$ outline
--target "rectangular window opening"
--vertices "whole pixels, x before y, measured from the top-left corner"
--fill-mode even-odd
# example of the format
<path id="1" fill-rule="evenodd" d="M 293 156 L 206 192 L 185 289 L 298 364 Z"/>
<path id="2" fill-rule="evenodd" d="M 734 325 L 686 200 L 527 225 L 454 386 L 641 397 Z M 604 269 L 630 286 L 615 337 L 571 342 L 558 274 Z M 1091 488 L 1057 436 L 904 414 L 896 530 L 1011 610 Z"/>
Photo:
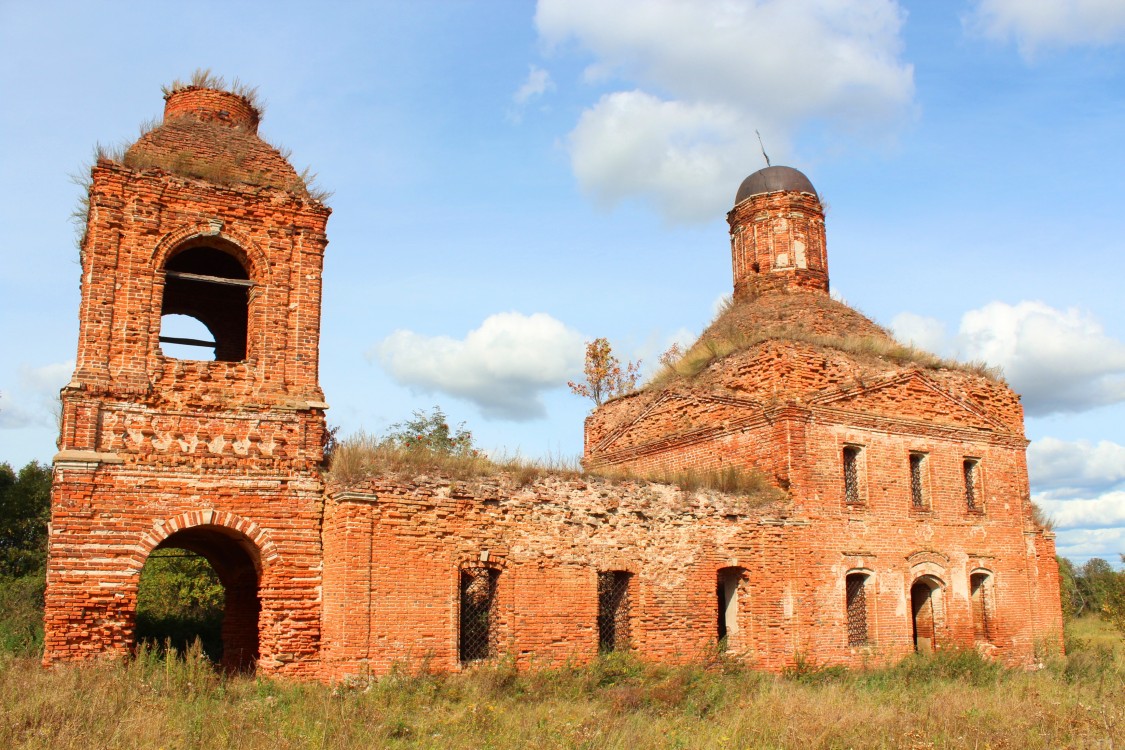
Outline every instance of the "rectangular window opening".
<path id="1" fill-rule="evenodd" d="M 922 453 L 910 453 L 909 460 L 912 506 L 915 509 L 925 509 L 927 505 L 924 486 L 924 468 L 926 456 Z"/>
<path id="2" fill-rule="evenodd" d="M 598 572 L 597 582 L 598 592 L 598 617 L 599 651 L 603 653 L 628 649 L 630 645 L 630 585 L 632 574 L 625 571 Z"/>
<path id="3" fill-rule="evenodd" d="M 966 458 L 963 463 L 963 468 L 965 495 L 965 504 L 967 509 L 971 511 L 977 511 L 981 510 L 980 484 L 979 477 L 979 460 L 976 459 Z"/>
<path id="4" fill-rule="evenodd" d="M 846 601 L 848 646 L 862 646 L 868 644 L 866 589 L 867 575 L 857 573 L 848 575 L 846 579 Z"/>
<path id="5" fill-rule="evenodd" d="M 971 601 L 974 635 L 975 642 L 991 642 L 992 637 L 990 615 L 987 597 L 987 574 L 972 574 L 971 579 Z"/>
<path id="6" fill-rule="evenodd" d="M 496 657 L 496 595 L 499 570 L 485 567 L 471 567 L 460 570 L 460 613 L 459 658 L 464 663 Z"/>
<path id="7" fill-rule="evenodd" d="M 717 637 L 720 647 L 726 647 L 729 643 L 730 638 L 738 632 L 739 587 L 744 574 L 743 568 L 725 568 L 718 571 L 717 580 Z"/>
<path id="8" fill-rule="evenodd" d="M 859 485 L 859 470 L 858 465 L 861 448 L 854 446 L 845 446 L 842 451 L 843 459 L 844 488 L 845 500 L 848 505 L 862 503 Z"/>

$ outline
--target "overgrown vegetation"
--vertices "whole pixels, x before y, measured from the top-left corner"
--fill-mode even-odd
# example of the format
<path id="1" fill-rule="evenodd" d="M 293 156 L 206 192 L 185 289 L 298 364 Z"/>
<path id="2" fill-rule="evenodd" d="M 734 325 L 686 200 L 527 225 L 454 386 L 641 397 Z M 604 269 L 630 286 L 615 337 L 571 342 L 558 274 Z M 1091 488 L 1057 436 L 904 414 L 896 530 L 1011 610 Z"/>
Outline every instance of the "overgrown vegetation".
<path id="1" fill-rule="evenodd" d="M 223 654 L 221 630 L 224 611 L 225 591 L 210 564 L 201 556 L 181 549 L 159 549 L 153 551 L 145 562 L 138 588 L 136 630 L 137 642 L 146 644 L 158 652 L 167 648 L 184 655 L 198 637 L 203 652 L 211 661 L 218 662 Z"/>
<path id="2" fill-rule="evenodd" d="M 532 460 L 519 456 L 488 456 L 474 446 L 472 435 L 462 424 L 452 429 L 440 407 L 435 406 L 431 412 L 415 411 L 411 419 L 391 426 L 387 434 L 378 437 L 361 432 L 337 442 L 333 448 L 328 474 L 332 480 L 346 486 L 358 484 L 371 477 L 386 475 L 411 477 L 431 473 L 457 480 L 471 480 L 508 473 L 520 487 L 548 475 L 572 478 L 583 476 L 614 481 L 648 482 L 675 485 L 686 491 L 711 490 L 749 497 L 763 504 L 783 498 L 784 493 L 771 485 L 764 475 L 754 471 L 732 467 L 709 470 L 685 470 L 639 474 L 626 469 L 606 468 L 584 472 L 578 460 L 553 457 L 543 460 Z"/>
<path id="3" fill-rule="evenodd" d="M 307 167 L 288 180 L 265 172 L 246 168 L 250 155 L 244 144 L 227 143 L 230 147 L 226 153 L 201 155 L 186 149 L 170 153 L 130 148 L 135 141 L 126 140 L 114 145 L 95 144 L 92 161 L 81 165 L 70 178 L 81 190 L 77 205 L 69 217 L 76 229 L 76 242 L 81 250 L 85 237 L 89 208 L 89 190 L 91 186 L 91 168 L 100 161 L 107 160 L 137 170 L 156 168 L 175 174 L 227 186 L 243 184 L 275 188 L 325 204 L 334 193 L 318 184 L 318 175 Z M 209 69 L 196 69 L 186 82 L 176 78 L 171 84 L 161 87 L 165 96 L 192 87 L 208 88 L 229 92 L 244 99 L 261 118 L 265 104 L 259 97 L 257 87 L 247 85 L 235 78 L 229 86 L 223 77 L 212 73 Z M 140 125 L 138 139 L 143 138 L 162 124 L 159 119 L 150 119 Z M 266 143 L 286 161 L 290 160 L 291 150 Z"/>
<path id="4" fill-rule="evenodd" d="M 386 678 L 327 686 L 219 675 L 197 650 L 183 659 L 142 651 L 134 660 L 43 671 L 33 659 L 0 658 L 0 701 L 5 708 L 0 727 L 0 746 L 15 748 L 190 748 L 203 747 L 278 748 L 607 748 L 1003 748 L 1113 747 L 1125 728 L 1125 663 L 1122 653 L 1084 644 L 1073 648 L 1072 656 L 1037 672 L 1008 670 L 967 650 L 906 659 L 897 666 L 866 671 L 824 670 L 811 665 L 785 676 L 764 675 L 715 657 L 680 666 L 646 664 L 626 653 L 611 653 L 589 664 L 518 673 L 507 659 L 460 674 L 440 676 L 424 672 L 424 664 L 407 664 Z"/>
<path id="5" fill-rule="evenodd" d="M 640 376 L 640 360 L 622 363 L 613 353 L 611 345 L 606 338 L 598 338 L 586 343 L 583 381 L 568 381 L 568 386 L 574 394 L 592 400 L 596 407 L 601 406 L 606 400 L 632 392 L 636 389 Z"/>
<path id="6" fill-rule="evenodd" d="M 16 473 L 8 463 L 0 463 L 0 577 L 19 578 L 41 571 L 46 561 L 47 527 L 50 514 L 50 492 L 52 475 L 50 467 L 32 461 Z"/>
<path id="7" fill-rule="evenodd" d="M 734 323 L 732 314 L 737 305 L 746 305 L 754 302 L 735 302 L 728 296 L 703 337 L 685 351 L 676 344 L 660 358 L 662 366 L 646 384 L 647 388 L 662 388 L 678 380 L 695 378 L 712 364 L 733 354 L 744 351 L 770 340 L 793 341 L 844 352 L 864 361 L 879 361 L 898 366 L 912 365 L 925 369 L 949 369 L 965 371 L 997 381 L 1002 381 L 1001 369 L 982 362 L 963 362 L 941 357 L 913 346 L 900 344 L 888 335 L 873 335 L 855 332 L 835 334 L 817 333 L 799 325 L 772 322 L 749 330 Z"/>
<path id="8" fill-rule="evenodd" d="M 179 91 L 189 88 L 205 88 L 226 91 L 242 98 L 261 116 L 264 110 L 264 103 L 259 96 L 258 87 L 246 84 L 235 78 L 228 87 L 223 76 L 213 74 L 209 68 L 197 68 L 189 78 L 187 83 L 177 78 L 169 85 L 162 86 L 162 92 L 166 97 Z"/>
<path id="9" fill-rule="evenodd" d="M 1100 616 L 1116 628 L 1125 637 L 1125 570 L 1115 571 L 1108 562 L 1100 558 L 1092 558 L 1079 568 L 1065 558 L 1058 558 L 1062 604 L 1064 617 L 1069 620 L 1093 614 Z M 1125 553 L 1120 560 L 1125 565 Z"/>

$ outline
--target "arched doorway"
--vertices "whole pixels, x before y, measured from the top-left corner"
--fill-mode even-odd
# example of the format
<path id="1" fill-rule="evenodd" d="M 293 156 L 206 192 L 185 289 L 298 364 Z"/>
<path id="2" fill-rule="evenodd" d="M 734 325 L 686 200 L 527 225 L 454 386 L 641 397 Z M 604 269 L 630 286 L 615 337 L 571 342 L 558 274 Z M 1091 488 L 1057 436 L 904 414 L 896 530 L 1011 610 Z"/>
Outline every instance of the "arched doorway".
<path id="1" fill-rule="evenodd" d="M 234 529 L 216 525 L 201 525 L 177 531 L 161 541 L 145 566 L 153 562 L 165 551 L 180 550 L 202 557 L 213 571 L 223 589 L 223 600 L 222 622 L 219 631 L 221 646 L 218 662 L 223 669 L 229 671 L 253 671 L 259 655 L 259 617 L 260 611 L 259 588 L 261 561 L 258 549 L 250 539 Z M 197 633 L 202 637 L 207 633 Z"/>
<path id="2" fill-rule="evenodd" d="M 941 586 L 938 580 L 930 576 L 923 576 L 915 581 L 910 590 L 912 618 L 913 641 L 916 652 L 924 654 L 932 653 L 936 644 L 936 637 L 940 615 L 940 600 Z"/>

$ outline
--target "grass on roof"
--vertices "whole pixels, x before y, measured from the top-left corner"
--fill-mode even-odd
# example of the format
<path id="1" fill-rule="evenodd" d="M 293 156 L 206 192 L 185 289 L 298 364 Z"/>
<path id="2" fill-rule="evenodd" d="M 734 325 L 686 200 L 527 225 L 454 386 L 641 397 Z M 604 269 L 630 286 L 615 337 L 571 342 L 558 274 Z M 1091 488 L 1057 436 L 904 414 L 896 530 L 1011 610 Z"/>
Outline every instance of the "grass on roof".
<path id="1" fill-rule="evenodd" d="M 771 484 L 765 476 L 751 469 L 731 467 L 711 470 L 686 470 L 663 472 L 645 472 L 613 467 L 593 468 L 584 472 L 578 460 L 561 457 L 533 460 L 518 455 L 490 457 L 478 451 L 455 453 L 436 451 L 423 447 L 403 448 L 386 439 L 361 432 L 341 441 L 332 453 L 327 474 L 328 479 L 346 487 L 359 485 L 370 479 L 386 475 L 406 480 L 428 473 L 456 480 L 473 480 L 508 475 L 521 487 L 548 476 L 570 479 L 603 480 L 609 482 L 651 483 L 673 485 L 687 492 L 707 490 L 745 497 L 763 504 L 784 499 L 785 493 Z"/>
<path id="2" fill-rule="evenodd" d="M 737 305 L 754 303 L 735 303 L 728 298 L 703 336 L 678 359 L 666 363 L 644 387 L 660 389 L 679 381 L 693 379 L 716 362 L 770 340 L 799 342 L 819 348 L 835 349 L 870 363 L 887 363 L 897 366 L 915 366 L 929 370 L 949 369 L 967 372 L 1003 383 L 1002 369 L 981 361 L 963 362 L 941 357 L 916 347 L 902 344 L 890 337 L 853 333 L 835 335 L 817 333 L 793 324 L 767 325 L 748 331 L 737 326 L 728 318 Z"/>
<path id="3" fill-rule="evenodd" d="M 197 68 L 186 82 L 177 78 L 170 84 L 161 87 L 165 97 L 182 90 L 193 88 L 212 89 L 233 94 L 245 100 L 255 111 L 260 118 L 263 113 L 265 105 L 258 94 L 258 87 L 246 84 L 235 78 L 228 87 L 224 76 L 213 74 L 209 68 Z"/>

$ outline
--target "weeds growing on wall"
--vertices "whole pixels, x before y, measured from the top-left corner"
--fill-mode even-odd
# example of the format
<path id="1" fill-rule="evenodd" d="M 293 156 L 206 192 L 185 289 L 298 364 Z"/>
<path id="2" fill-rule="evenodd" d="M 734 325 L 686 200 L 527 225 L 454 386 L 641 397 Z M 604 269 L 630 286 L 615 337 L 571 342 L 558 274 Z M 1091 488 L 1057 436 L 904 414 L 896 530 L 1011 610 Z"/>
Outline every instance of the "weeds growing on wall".
<path id="1" fill-rule="evenodd" d="M 430 474 L 463 481 L 508 475 L 521 487 L 548 476 L 570 479 L 582 478 L 612 482 L 649 483 L 673 485 L 687 492 L 706 490 L 750 498 L 756 506 L 783 499 L 786 494 L 772 485 L 764 475 L 749 469 L 730 467 L 706 470 L 687 469 L 674 471 L 639 473 L 611 467 L 584 472 L 578 460 L 557 457 L 535 460 L 516 455 L 488 456 L 476 449 L 464 452 L 434 450 L 421 440 L 411 445 L 405 445 L 395 440 L 360 432 L 340 441 L 334 449 L 327 474 L 330 480 L 345 486 L 354 486 L 368 479 L 384 475 L 406 478 Z"/>
<path id="2" fill-rule="evenodd" d="M 926 369 L 950 369 L 968 372 L 996 381 L 1003 381 L 1001 369 L 982 362 L 963 362 L 941 357 L 916 347 L 900 344 L 888 335 L 882 336 L 851 332 L 833 335 L 814 332 L 800 326 L 771 323 L 749 331 L 742 329 L 730 321 L 730 316 L 737 306 L 753 302 L 736 302 L 728 297 L 709 327 L 712 332 L 685 350 L 677 347 L 661 358 L 662 366 L 645 386 L 649 388 L 662 388 L 678 380 L 695 378 L 712 364 L 733 354 L 750 349 L 770 340 L 801 342 L 818 348 L 830 348 L 852 355 L 861 360 L 885 362 L 900 366 L 914 366 Z"/>

